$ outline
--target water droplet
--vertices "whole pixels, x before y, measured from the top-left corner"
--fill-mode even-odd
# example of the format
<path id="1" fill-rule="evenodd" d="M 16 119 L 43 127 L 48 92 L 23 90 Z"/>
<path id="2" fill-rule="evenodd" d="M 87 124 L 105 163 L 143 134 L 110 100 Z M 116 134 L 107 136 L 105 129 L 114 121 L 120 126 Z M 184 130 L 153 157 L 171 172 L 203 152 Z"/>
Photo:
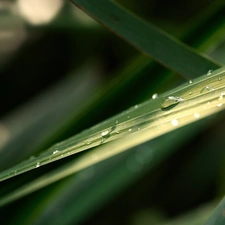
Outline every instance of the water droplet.
<path id="1" fill-rule="evenodd" d="M 213 71 L 214 70 L 210 70 L 207 72 L 207 76 L 211 75 Z"/>
<path id="2" fill-rule="evenodd" d="M 54 153 L 52 154 L 56 154 L 60 151 L 56 150 L 52 152 Z"/>
<path id="3" fill-rule="evenodd" d="M 189 84 L 192 84 L 194 82 L 191 80 L 189 80 Z"/>
<path id="4" fill-rule="evenodd" d="M 140 126 L 138 129 L 139 130 L 141 130 Z"/>
<path id="5" fill-rule="evenodd" d="M 107 129 L 105 132 L 104 130 L 101 134 L 102 137 L 104 137 L 108 135 L 109 133 L 109 131 Z"/>
<path id="6" fill-rule="evenodd" d="M 218 81 L 221 81 L 222 79 L 222 77 L 220 77 L 219 76 Z"/>
<path id="7" fill-rule="evenodd" d="M 40 162 L 37 162 L 35 166 L 35 168 L 41 167 L 39 166 L 41 165 Z"/>
<path id="8" fill-rule="evenodd" d="M 119 134 L 121 132 L 119 131 L 115 131 L 116 134 Z"/>
<path id="9" fill-rule="evenodd" d="M 194 113 L 194 117 L 197 118 L 201 117 L 200 116 L 199 113 Z"/>
<path id="10" fill-rule="evenodd" d="M 224 99 L 225 93 L 221 93 L 218 99 L 220 101 Z"/>
<path id="11" fill-rule="evenodd" d="M 156 99 L 158 96 L 158 94 L 156 93 L 152 95 L 152 99 Z"/>
<path id="12" fill-rule="evenodd" d="M 173 119 L 171 122 L 171 123 L 173 126 L 177 126 L 179 122 L 178 121 L 177 119 Z"/>
<path id="13" fill-rule="evenodd" d="M 118 124 L 118 122 L 120 121 L 116 120 L 116 124 Z"/>
<path id="14" fill-rule="evenodd" d="M 200 92 L 200 93 L 204 93 L 209 92 L 213 90 L 215 90 L 210 86 L 205 86 Z"/>
<path id="15" fill-rule="evenodd" d="M 175 105 L 184 100 L 182 99 L 184 98 L 178 97 L 170 96 L 166 98 L 166 100 L 165 98 L 161 104 L 162 108 L 167 108 L 173 105 Z"/>
<path id="16" fill-rule="evenodd" d="M 131 118 L 129 117 L 131 116 L 127 116 L 127 119 Z"/>
<path id="17" fill-rule="evenodd" d="M 220 107 L 224 104 L 221 103 L 216 106 Z"/>
<path id="18" fill-rule="evenodd" d="M 189 95 L 192 95 L 192 92 L 189 92 Z"/>
<path id="19" fill-rule="evenodd" d="M 92 144 L 91 143 L 90 139 L 89 141 L 88 139 L 85 143 L 88 145 Z"/>
<path id="20" fill-rule="evenodd" d="M 127 131 L 131 132 L 133 130 L 131 128 Z"/>
<path id="21" fill-rule="evenodd" d="M 136 109 L 140 106 L 137 105 L 135 105 L 134 108 Z"/>
<path id="22" fill-rule="evenodd" d="M 15 175 L 18 173 L 16 169 L 14 172 Z"/>

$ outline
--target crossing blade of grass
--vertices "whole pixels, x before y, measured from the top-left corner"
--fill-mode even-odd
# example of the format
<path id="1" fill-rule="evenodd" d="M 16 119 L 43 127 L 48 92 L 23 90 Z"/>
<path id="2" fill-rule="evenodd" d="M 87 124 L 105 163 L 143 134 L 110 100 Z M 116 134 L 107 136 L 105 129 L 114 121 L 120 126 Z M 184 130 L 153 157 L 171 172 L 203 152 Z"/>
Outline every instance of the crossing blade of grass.
<path id="1" fill-rule="evenodd" d="M 209 63 L 210 59 L 201 55 L 194 50 L 157 28 L 153 27 L 153 26 L 142 21 L 126 11 L 113 1 L 105 0 L 101 0 L 97 1 L 91 0 L 87 1 L 81 0 L 72 0 L 70 1 L 76 5 L 95 19 L 106 27 L 114 32 L 118 35 L 123 38 L 141 51 L 150 56 L 161 64 L 180 74 L 181 74 L 191 79 L 195 77 L 200 75 L 198 72 L 198 68 L 201 67 L 204 71 L 213 70 L 217 68 L 214 62 Z M 208 61 L 207 65 L 204 61 Z M 193 67 L 189 67 L 190 64 Z"/>
<path id="2" fill-rule="evenodd" d="M 205 75 L 197 79 L 193 80 L 191 84 L 186 84 L 164 94 L 157 98 L 136 106 L 104 122 L 65 141 L 57 144 L 52 147 L 46 152 L 34 159 L 29 160 L 1 173 L 0 176 L 1 181 L 5 180 L 18 174 L 34 169 L 51 162 L 88 149 L 100 145 L 99 147 L 87 153 L 75 161 L 59 169 L 54 170 L 48 179 L 39 178 L 36 182 L 35 190 L 70 175 L 96 163 L 106 159 L 146 141 L 161 135 L 174 129 L 185 125 L 215 113 L 223 109 L 225 100 L 225 85 L 224 87 L 225 74 L 224 67 L 209 75 Z M 23 188 L 22 193 L 31 191 Z M 178 98 L 181 102 L 173 101 L 174 98 Z M 13 194 L 10 194 L 9 198 L 14 198 Z M 2 199 L 2 204 L 7 200 Z"/>
<path id="3" fill-rule="evenodd" d="M 224 225 L 225 223 L 225 197 L 224 197 L 214 211 L 205 224 L 206 225 Z"/>

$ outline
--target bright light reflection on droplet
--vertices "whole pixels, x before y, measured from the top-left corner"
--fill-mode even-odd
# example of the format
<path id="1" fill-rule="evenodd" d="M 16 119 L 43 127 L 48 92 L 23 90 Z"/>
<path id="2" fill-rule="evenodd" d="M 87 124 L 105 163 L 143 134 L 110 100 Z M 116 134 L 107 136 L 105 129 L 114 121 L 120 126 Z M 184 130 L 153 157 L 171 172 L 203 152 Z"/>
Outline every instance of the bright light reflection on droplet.
<path id="1" fill-rule="evenodd" d="M 105 132 L 104 130 L 101 134 L 103 138 L 104 137 L 108 135 L 109 133 L 109 131 L 107 129 Z"/>
<path id="2" fill-rule="evenodd" d="M 171 123 L 173 126 L 177 126 L 179 122 L 178 121 L 177 119 L 173 119 L 171 122 Z"/>
<path id="3" fill-rule="evenodd" d="M 40 162 L 37 162 L 36 167 L 35 165 L 36 168 L 40 167 Z"/>
<path id="4" fill-rule="evenodd" d="M 158 94 L 156 93 L 152 95 L 152 99 L 156 99 L 158 96 Z"/>
<path id="5" fill-rule="evenodd" d="M 194 117 L 197 118 L 201 117 L 200 116 L 199 113 L 194 113 Z"/>
<path id="6" fill-rule="evenodd" d="M 189 84 L 192 84 L 194 82 L 191 80 L 189 80 Z"/>
<path id="7" fill-rule="evenodd" d="M 184 98 L 172 96 L 170 96 L 168 97 L 161 102 L 162 109 L 163 108 L 167 108 L 173 105 L 175 105 L 184 100 L 182 99 Z"/>
<path id="8" fill-rule="evenodd" d="M 220 101 L 224 99 L 225 93 L 221 93 L 218 100 Z"/>
<path id="9" fill-rule="evenodd" d="M 207 72 L 207 76 L 211 75 L 213 71 L 214 70 L 210 70 Z"/>

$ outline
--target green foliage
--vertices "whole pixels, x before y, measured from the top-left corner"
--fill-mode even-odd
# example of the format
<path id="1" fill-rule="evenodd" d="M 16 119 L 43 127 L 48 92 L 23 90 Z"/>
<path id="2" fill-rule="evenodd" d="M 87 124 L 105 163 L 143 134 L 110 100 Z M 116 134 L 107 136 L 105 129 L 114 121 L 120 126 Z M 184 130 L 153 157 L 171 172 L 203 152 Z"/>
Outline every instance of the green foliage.
<path id="1" fill-rule="evenodd" d="M 15 73 L 22 74 L 21 64 L 27 65 L 27 71 L 35 77 L 35 69 L 32 58 L 36 53 L 40 54 L 40 62 L 45 54 L 52 60 L 55 70 L 49 70 L 48 63 L 43 68 L 43 73 L 63 74 L 57 82 L 27 104 L 2 118 L 0 146 L 0 204 L 4 221 L 8 224 L 112 224 L 119 223 L 135 225 L 144 224 L 162 225 L 167 224 L 223 224 L 224 216 L 224 199 L 211 215 L 215 200 L 223 194 L 224 181 L 219 182 L 218 176 L 223 176 L 224 149 L 223 132 L 225 89 L 225 68 L 218 68 L 225 61 L 220 57 L 224 39 L 221 35 L 225 21 L 225 2 L 219 0 L 211 3 L 188 23 L 184 26 L 171 21 L 168 29 L 168 21 L 155 21 L 161 28 L 140 19 L 127 11 L 126 7 L 133 9 L 135 2 L 123 2 L 124 7 L 114 1 L 72 0 L 73 3 L 104 26 L 103 28 L 87 17 L 89 23 L 85 22 L 80 11 L 73 12 L 76 6 L 66 3 L 57 18 L 47 25 L 36 27 L 24 25 L 30 33 L 53 33 L 53 38 L 46 36 L 43 42 L 25 45 L 7 64 L 2 65 L 1 69 L 4 76 Z M 59 54 L 52 54 L 45 50 L 52 42 L 59 31 L 61 35 L 60 44 L 57 48 L 63 44 Z M 192 209 L 201 204 L 203 206 L 199 214 L 192 213 Z M 137 54 L 130 44 L 148 56 Z M 44 52 L 35 50 L 35 45 L 43 47 Z M 23 78 L 32 87 L 27 75 Z M 12 210 L 15 216 L 7 217 Z M 47 76 L 40 83 L 48 80 Z M 114 33 L 106 32 L 106 28 Z M 170 30 L 170 34 L 162 30 Z M 72 57 L 77 57 L 76 63 Z M 124 40 L 118 39 L 115 34 Z M 204 207 L 207 201 L 208 207 Z"/>

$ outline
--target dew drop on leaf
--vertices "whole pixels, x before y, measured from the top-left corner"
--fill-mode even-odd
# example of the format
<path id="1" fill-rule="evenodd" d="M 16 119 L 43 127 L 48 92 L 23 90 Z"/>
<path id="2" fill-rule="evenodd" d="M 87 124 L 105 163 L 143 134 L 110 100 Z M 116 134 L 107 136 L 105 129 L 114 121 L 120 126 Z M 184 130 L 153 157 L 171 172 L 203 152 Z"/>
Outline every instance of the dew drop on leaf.
<path id="1" fill-rule="evenodd" d="M 91 143 L 90 139 L 89 141 L 88 139 L 86 142 L 87 145 L 90 145 Z"/>
<path id="2" fill-rule="evenodd" d="M 156 93 L 152 95 L 152 99 L 156 99 L 158 96 L 158 94 Z"/>
<path id="3" fill-rule="evenodd" d="M 210 86 L 205 86 L 200 92 L 200 93 L 204 93 L 209 92 L 213 90 L 215 90 Z"/>
<path id="4" fill-rule="evenodd" d="M 35 166 L 35 168 L 41 167 L 39 166 L 41 165 L 40 162 L 37 162 Z"/>
<path id="5" fill-rule="evenodd" d="M 213 71 L 214 70 L 210 70 L 207 72 L 207 76 L 211 75 Z"/>
<path id="6" fill-rule="evenodd" d="M 184 100 L 182 99 L 184 98 L 178 97 L 171 96 L 167 97 L 167 98 L 163 100 L 161 104 L 162 108 L 167 108 L 173 105 L 175 105 Z"/>
<path id="7" fill-rule="evenodd" d="M 197 118 L 201 117 L 200 116 L 199 113 L 194 113 L 194 117 Z"/>
<path id="8" fill-rule="evenodd" d="M 179 122 L 178 121 L 177 119 L 173 119 L 171 122 L 171 123 L 173 126 L 177 126 Z"/>
<path id="9" fill-rule="evenodd" d="M 53 155 L 58 153 L 60 151 L 56 150 L 54 152 L 53 150 Z"/>
<path id="10" fill-rule="evenodd" d="M 189 84 L 192 84 L 194 82 L 191 80 L 189 80 Z"/>
<path id="11" fill-rule="evenodd" d="M 218 99 L 220 101 L 224 99 L 225 95 L 225 93 L 221 93 Z"/>
<path id="12" fill-rule="evenodd" d="M 108 135 L 109 133 L 109 131 L 107 129 L 105 132 L 104 130 L 101 134 L 102 137 L 104 137 Z"/>

